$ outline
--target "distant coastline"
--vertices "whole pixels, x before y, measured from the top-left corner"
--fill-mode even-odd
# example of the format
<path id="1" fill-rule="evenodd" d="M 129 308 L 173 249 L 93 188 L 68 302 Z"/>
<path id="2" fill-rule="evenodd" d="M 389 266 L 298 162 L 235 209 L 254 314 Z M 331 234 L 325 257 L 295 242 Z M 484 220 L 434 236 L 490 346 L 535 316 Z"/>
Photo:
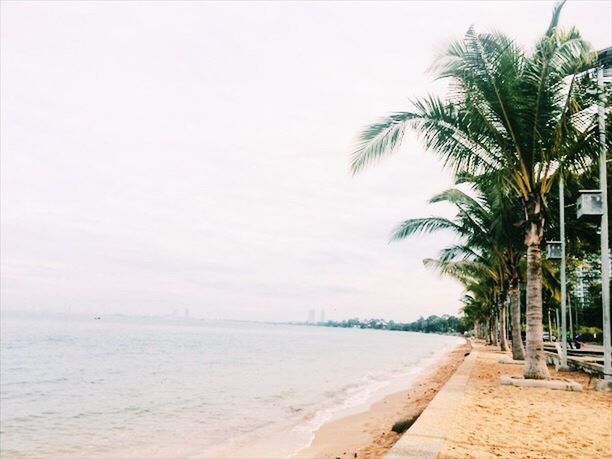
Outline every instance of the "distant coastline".
<path id="1" fill-rule="evenodd" d="M 451 315 L 444 315 L 442 316 L 432 315 L 426 318 L 422 317 L 415 321 L 406 323 L 400 322 L 396 322 L 392 320 L 388 321 L 384 319 L 360 319 L 356 318 L 340 321 L 298 322 L 290 322 L 287 324 L 306 326 L 314 326 L 340 328 L 353 328 L 383 330 L 396 331 L 405 331 L 427 333 L 453 335 L 462 335 L 470 329 L 464 318 Z"/>
<path id="2" fill-rule="evenodd" d="M 204 323 L 232 323 L 255 324 L 284 325 L 309 326 L 339 328 L 350 328 L 397 331 L 404 331 L 435 334 L 464 336 L 464 333 L 470 331 L 471 327 L 464 318 L 451 315 L 433 315 L 410 322 L 397 322 L 379 318 L 363 319 L 355 318 L 339 321 L 330 320 L 313 322 L 303 321 L 275 321 L 217 318 L 207 318 L 191 316 L 186 317 L 167 315 L 147 315 L 112 313 L 107 314 L 77 313 L 69 311 L 29 310 L 22 311 L 1 309 L 0 313 L 4 316 L 30 318 L 36 318 L 42 316 L 48 319 L 78 319 L 87 321 L 92 320 L 135 320 L 148 321 L 152 323 L 200 325 Z"/>

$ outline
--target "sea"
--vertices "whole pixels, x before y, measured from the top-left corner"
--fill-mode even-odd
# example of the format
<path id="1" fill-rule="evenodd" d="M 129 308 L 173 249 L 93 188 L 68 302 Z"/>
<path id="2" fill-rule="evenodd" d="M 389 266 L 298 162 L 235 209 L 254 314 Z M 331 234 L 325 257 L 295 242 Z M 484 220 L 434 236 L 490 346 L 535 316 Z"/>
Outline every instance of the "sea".
<path id="1" fill-rule="evenodd" d="M 267 455 L 287 458 L 312 442 L 314 432 L 325 422 L 366 407 L 386 394 L 408 388 L 417 375 L 463 341 L 460 337 L 366 329 L 349 329 L 298 325 L 188 319 L 114 316 L 91 317 L 42 313 L 2 313 L 0 323 L 0 457 L 4 458 L 175 458 L 220 457 L 238 446 L 261 444 L 272 438 Z"/>

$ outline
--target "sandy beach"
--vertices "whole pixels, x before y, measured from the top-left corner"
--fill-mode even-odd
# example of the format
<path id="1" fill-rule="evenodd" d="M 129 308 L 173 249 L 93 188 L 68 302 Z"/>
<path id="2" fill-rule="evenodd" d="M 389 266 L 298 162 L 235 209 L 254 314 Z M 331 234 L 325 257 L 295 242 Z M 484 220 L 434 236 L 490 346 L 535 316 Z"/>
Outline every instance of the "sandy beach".
<path id="1" fill-rule="evenodd" d="M 382 457 L 400 437 L 399 433 L 392 432 L 392 428 L 395 423 L 415 418 L 421 413 L 463 360 L 468 348 L 466 344 L 453 350 L 419 376 L 409 390 L 394 393 L 375 403 L 367 411 L 362 412 L 327 423 L 318 430 L 310 446 L 300 451 L 294 457 L 299 459 L 312 458 L 367 458 L 372 459 Z"/>
<path id="2" fill-rule="evenodd" d="M 0 0 L 0 459 L 612 459 L 612 342 L 610 210 L 612 163 L 612 0 L 214 1 L 32 1 Z"/>
<path id="3" fill-rule="evenodd" d="M 552 379 L 570 379 L 583 385 L 583 392 L 573 392 L 536 388 L 522 388 L 500 385 L 500 375 L 522 375 L 522 366 L 501 364 L 496 360 L 510 354 L 490 346 L 475 344 L 476 361 L 469 377 L 461 405 L 439 457 L 444 459 L 465 458 L 612 458 L 612 394 L 596 391 L 591 387 L 592 377 L 580 372 L 557 373 L 553 367 L 549 367 Z M 410 390 L 391 395 L 376 403 L 367 411 L 326 424 L 317 433 L 310 447 L 300 451 L 296 458 L 382 458 L 401 436 L 391 430 L 395 422 L 417 417 L 425 408 L 463 360 L 466 346 L 452 352 L 436 367 L 421 375 Z"/>
<path id="4" fill-rule="evenodd" d="M 444 458 L 491 458 L 495 457 L 538 458 L 612 458 L 612 393 L 596 392 L 591 388 L 589 375 L 579 372 L 557 372 L 549 365 L 552 379 L 570 379 L 583 385 L 583 392 L 573 392 L 536 388 L 523 388 L 501 385 L 499 379 L 502 374 L 522 375 L 522 367 L 518 365 L 508 365 L 496 363 L 499 357 L 506 354 L 491 346 L 477 345 L 479 355 L 469 379 L 464 399 L 449 438 L 440 456 Z"/>

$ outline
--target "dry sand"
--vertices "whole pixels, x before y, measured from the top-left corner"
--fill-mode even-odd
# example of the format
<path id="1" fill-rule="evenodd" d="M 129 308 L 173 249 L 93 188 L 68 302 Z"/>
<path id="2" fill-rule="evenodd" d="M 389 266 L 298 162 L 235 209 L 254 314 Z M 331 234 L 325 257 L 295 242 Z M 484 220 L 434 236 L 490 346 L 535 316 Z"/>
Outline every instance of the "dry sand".
<path id="1" fill-rule="evenodd" d="M 557 373 L 553 367 L 548 367 L 554 379 L 570 379 L 583 384 L 583 392 L 571 392 L 538 388 L 523 388 L 501 385 L 499 379 L 501 374 L 522 375 L 522 366 L 497 363 L 497 359 L 503 354 L 491 347 L 478 346 L 479 356 L 469 379 L 466 393 L 449 438 L 439 457 L 447 458 L 612 458 L 612 394 L 595 391 L 589 387 L 590 379 L 588 375 L 578 372 Z"/>
<path id="2" fill-rule="evenodd" d="M 326 424 L 318 430 L 312 443 L 309 447 L 300 451 L 295 457 L 324 459 L 347 458 L 372 459 L 382 457 L 398 439 L 399 435 L 391 430 L 395 422 L 413 418 L 419 415 L 463 360 L 469 346 L 465 345 L 455 349 L 416 379 L 411 389 L 393 394 L 374 404 L 367 411 L 343 418 Z"/>

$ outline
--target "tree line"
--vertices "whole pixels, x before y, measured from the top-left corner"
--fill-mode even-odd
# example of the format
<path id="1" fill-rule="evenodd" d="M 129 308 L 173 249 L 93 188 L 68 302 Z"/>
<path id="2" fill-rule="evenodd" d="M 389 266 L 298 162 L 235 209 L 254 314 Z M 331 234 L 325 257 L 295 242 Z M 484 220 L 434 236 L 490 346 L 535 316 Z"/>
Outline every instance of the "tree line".
<path id="1" fill-rule="evenodd" d="M 432 197 L 429 202 L 450 204 L 455 210 L 454 217 L 429 216 L 407 219 L 391 232 L 391 241 L 399 241 L 419 234 L 446 231 L 457 235 L 458 242 L 442 250 L 437 258 L 424 260 L 425 266 L 460 281 L 465 289 L 462 308 L 465 320 L 477 334 L 505 350 L 511 348 L 514 359 L 525 360 L 524 373 L 525 378 L 544 379 L 550 378 L 543 352 L 543 330 L 547 319 L 544 305 L 558 304 L 560 293 L 559 268 L 556 262 L 543 256 L 546 240 L 559 240 L 558 186 L 563 179 L 567 203 L 575 202 L 581 189 L 598 189 L 599 128 L 596 108 L 601 96 L 609 107 L 610 92 L 600 93 L 591 71 L 601 65 L 598 54 L 574 27 L 564 31 L 557 26 L 565 0 L 555 4 L 549 25 L 533 47 L 525 49 L 501 32 L 482 33 L 471 27 L 462 39 L 453 42 L 432 67 L 435 77 L 449 82 L 446 96 L 429 95 L 413 99 L 408 110 L 387 115 L 363 129 L 351 159 L 351 170 L 355 175 L 385 156 L 400 150 L 403 138 L 408 131 L 416 132 L 427 150 L 437 155 L 455 177 L 455 186 Z M 597 223 L 568 218 L 566 230 L 567 250 L 570 259 L 580 260 L 597 253 Z M 612 134 L 609 110 L 604 124 L 609 149 Z M 521 314 L 521 286 L 524 290 L 525 313 Z M 526 330 L 526 343 L 521 338 L 522 330 Z"/>
<path id="2" fill-rule="evenodd" d="M 471 328 L 465 319 L 451 315 L 445 315 L 441 316 L 431 315 L 426 318 L 421 317 L 415 321 L 406 323 L 389 321 L 382 319 L 367 319 L 361 320 L 356 318 L 340 321 L 330 321 L 320 322 L 315 325 L 330 327 L 345 328 L 376 329 L 381 330 L 404 331 L 430 333 L 453 334 L 462 334 Z"/>

